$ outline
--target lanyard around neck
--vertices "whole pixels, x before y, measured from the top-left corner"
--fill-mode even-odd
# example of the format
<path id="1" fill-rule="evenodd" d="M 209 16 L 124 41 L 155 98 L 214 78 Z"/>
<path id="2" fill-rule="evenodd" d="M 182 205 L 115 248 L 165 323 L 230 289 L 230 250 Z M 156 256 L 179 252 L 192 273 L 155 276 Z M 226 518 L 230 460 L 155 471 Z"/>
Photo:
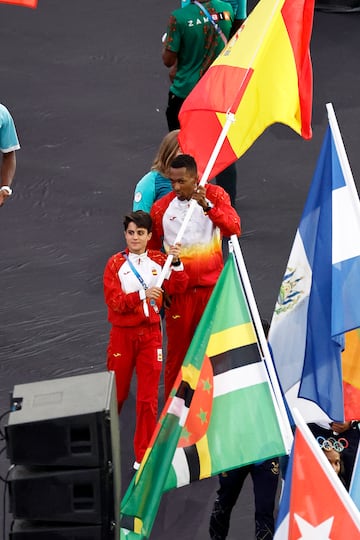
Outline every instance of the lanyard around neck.
<path id="1" fill-rule="evenodd" d="M 143 278 L 137 270 L 125 251 L 122 251 L 121 253 L 127 261 L 131 270 L 139 281 L 145 291 L 149 288 Z M 160 313 L 156 303 L 154 299 L 149 299 L 150 304 L 156 313 Z M 144 298 L 144 302 L 146 303 L 146 301 Z"/>
<path id="2" fill-rule="evenodd" d="M 122 252 L 122 254 L 127 261 L 129 265 L 130 268 L 136 277 L 140 282 L 144 290 L 146 290 L 149 288 L 147 284 L 145 282 L 143 278 L 137 270 L 125 251 Z"/>
<path id="3" fill-rule="evenodd" d="M 219 25 L 214 21 L 211 15 L 207 9 L 206 10 L 205 6 L 196 0 L 192 0 L 192 4 L 193 3 L 198 6 L 199 9 L 205 14 L 209 21 L 213 26 L 218 34 L 221 38 L 226 46 L 227 44 L 227 40 Z"/>

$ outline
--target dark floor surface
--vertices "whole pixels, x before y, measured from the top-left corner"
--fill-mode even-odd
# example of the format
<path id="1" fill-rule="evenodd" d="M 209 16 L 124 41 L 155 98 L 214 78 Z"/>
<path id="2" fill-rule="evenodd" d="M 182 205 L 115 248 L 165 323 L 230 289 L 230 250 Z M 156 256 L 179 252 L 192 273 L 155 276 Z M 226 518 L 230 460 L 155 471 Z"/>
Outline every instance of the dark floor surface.
<path id="1" fill-rule="evenodd" d="M 109 327 L 102 295 L 102 272 L 108 257 L 123 246 L 122 217 L 131 207 L 134 184 L 148 170 L 159 143 L 166 131 L 165 115 L 168 87 L 167 71 L 161 63 L 161 39 L 169 13 L 178 3 L 161 0 L 135 0 L 131 2 L 84 0 L 40 0 L 37 11 L 0 4 L 0 99 L 13 113 L 21 142 L 13 196 L 0 211 L 0 414 L 8 409 L 8 396 L 14 385 L 104 370 Z M 360 172 L 359 132 L 360 118 L 360 13 L 332 13 L 316 10 L 311 48 L 314 74 L 313 139 L 305 142 L 286 127 L 278 125 L 268 129 L 238 162 L 238 188 L 237 207 L 243 222 L 242 250 L 261 316 L 270 318 L 327 125 L 326 102 L 333 103 L 355 179 L 359 184 Z M 208 519 L 217 484 L 214 478 L 164 495 L 151 539 L 206 540 Z M 229 540 L 253 538 L 253 505 L 250 482 L 247 482 L 234 513 Z M 122 485 L 126 487 L 133 458 L 132 447 L 134 396 L 133 392 L 121 417 Z M 9 465 L 2 454 L 0 463 L 2 477 Z"/>

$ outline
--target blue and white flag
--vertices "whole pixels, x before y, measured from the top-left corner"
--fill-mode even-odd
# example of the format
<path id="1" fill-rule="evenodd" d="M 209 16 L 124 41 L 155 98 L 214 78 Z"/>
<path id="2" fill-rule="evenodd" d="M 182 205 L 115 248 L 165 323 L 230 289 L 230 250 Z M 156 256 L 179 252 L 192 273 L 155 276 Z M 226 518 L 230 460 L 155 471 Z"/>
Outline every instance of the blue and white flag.
<path id="1" fill-rule="evenodd" d="M 329 123 L 305 206 L 296 235 L 272 319 L 269 335 L 269 340 L 281 386 L 290 409 L 296 407 L 301 413 L 306 422 L 320 422 L 332 420 L 344 421 L 344 414 L 341 357 L 344 339 L 344 333 L 360 326 L 360 203 L 333 110 L 329 110 Z"/>

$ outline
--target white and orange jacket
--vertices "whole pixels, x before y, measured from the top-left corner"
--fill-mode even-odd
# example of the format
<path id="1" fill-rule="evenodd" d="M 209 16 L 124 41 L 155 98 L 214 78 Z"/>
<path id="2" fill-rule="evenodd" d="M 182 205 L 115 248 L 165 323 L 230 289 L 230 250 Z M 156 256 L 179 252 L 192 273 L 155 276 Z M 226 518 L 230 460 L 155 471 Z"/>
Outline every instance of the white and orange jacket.
<path id="1" fill-rule="evenodd" d="M 222 236 L 240 235 L 241 231 L 240 217 L 232 206 L 228 194 L 219 186 L 211 184 L 206 184 L 206 198 L 212 205 L 211 209 L 206 215 L 200 205 L 196 205 L 192 216 L 181 241 L 181 258 L 189 278 L 188 288 L 214 286 L 223 267 L 222 242 Z M 149 242 L 149 247 L 156 249 L 163 247 L 167 251 L 169 246 L 173 245 L 177 234 L 182 224 L 190 202 L 186 200 L 182 201 L 177 198 L 173 191 L 154 203 L 150 212 L 153 222 L 152 237 Z"/>

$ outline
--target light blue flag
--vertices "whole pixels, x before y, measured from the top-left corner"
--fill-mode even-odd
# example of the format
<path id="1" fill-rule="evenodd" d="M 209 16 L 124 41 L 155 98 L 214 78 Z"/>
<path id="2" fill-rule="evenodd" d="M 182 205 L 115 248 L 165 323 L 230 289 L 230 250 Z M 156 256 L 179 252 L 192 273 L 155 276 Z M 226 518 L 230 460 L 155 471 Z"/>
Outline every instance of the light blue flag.
<path id="1" fill-rule="evenodd" d="M 333 420 L 344 421 L 344 414 L 341 357 L 344 339 L 343 333 L 360 326 L 360 203 L 337 125 L 330 124 L 326 133 L 315 172 L 290 256 L 271 323 L 269 338 L 279 379 L 290 409 L 296 406 L 308 423 Z"/>

